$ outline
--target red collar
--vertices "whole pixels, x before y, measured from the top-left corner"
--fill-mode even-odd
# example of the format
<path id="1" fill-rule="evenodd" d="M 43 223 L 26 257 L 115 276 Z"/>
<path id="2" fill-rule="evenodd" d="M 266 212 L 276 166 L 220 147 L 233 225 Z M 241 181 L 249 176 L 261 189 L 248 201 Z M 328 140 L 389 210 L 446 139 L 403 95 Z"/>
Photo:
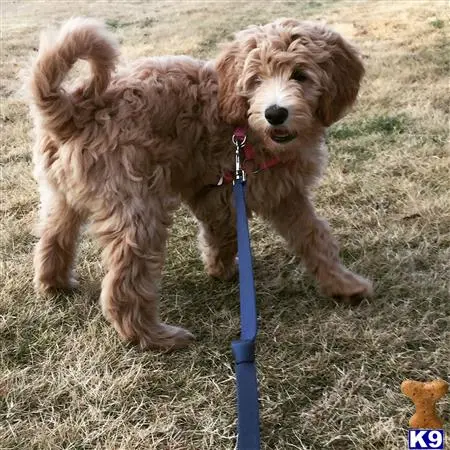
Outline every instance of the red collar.
<path id="1" fill-rule="evenodd" d="M 246 174 L 255 174 L 267 169 L 271 168 L 277 165 L 281 162 L 278 157 L 274 157 L 259 164 L 256 163 L 255 160 L 256 153 L 254 147 L 246 140 L 244 145 L 243 152 L 244 159 L 243 164 L 243 169 Z M 217 185 L 228 184 L 232 182 L 234 178 L 234 173 L 231 171 L 226 171 L 220 179 Z M 234 135 L 238 138 L 243 139 L 247 137 L 246 129 L 241 127 L 237 127 L 234 131 Z"/>

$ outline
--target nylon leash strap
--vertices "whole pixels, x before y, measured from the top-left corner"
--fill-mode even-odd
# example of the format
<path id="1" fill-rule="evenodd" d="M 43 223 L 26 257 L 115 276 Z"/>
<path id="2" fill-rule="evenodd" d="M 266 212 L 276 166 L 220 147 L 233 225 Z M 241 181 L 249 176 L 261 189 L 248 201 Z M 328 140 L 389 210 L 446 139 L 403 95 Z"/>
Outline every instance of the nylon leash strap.
<path id="1" fill-rule="evenodd" d="M 233 341 L 231 345 L 235 363 L 237 396 L 238 437 L 237 444 L 238 450 L 260 450 L 260 444 L 258 389 L 255 361 L 255 343 L 257 332 L 257 322 L 256 299 L 253 274 L 250 240 L 245 199 L 246 176 L 241 163 L 243 151 L 247 136 L 238 129 L 233 136 L 233 142 L 236 148 L 236 171 L 233 189 L 236 213 L 239 268 L 240 313 L 241 329 L 240 339 Z"/>

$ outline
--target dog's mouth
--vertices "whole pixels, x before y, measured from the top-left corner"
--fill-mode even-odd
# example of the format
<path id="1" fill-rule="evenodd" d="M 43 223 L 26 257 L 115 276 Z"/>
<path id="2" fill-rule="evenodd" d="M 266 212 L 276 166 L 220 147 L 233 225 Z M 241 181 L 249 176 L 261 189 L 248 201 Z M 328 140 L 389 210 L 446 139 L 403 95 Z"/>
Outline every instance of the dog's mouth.
<path id="1" fill-rule="evenodd" d="M 272 140 L 278 143 L 286 143 L 292 141 L 295 137 L 296 136 L 292 134 L 285 128 L 272 128 L 270 132 L 270 136 Z"/>

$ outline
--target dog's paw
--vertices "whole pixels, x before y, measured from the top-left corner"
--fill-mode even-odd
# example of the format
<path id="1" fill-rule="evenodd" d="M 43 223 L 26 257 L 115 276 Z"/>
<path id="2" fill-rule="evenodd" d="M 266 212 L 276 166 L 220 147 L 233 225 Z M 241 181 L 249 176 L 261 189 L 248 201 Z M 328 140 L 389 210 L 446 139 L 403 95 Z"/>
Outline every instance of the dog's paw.
<path id="1" fill-rule="evenodd" d="M 70 272 L 70 275 L 65 277 L 59 276 L 52 276 L 40 274 L 36 274 L 34 280 L 34 284 L 35 290 L 38 295 L 45 296 L 52 295 L 59 291 L 71 291 L 77 289 L 79 286 L 79 282 L 74 274 Z"/>
<path id="2" fill-rule="evenodd" d="M 161 323 L 151 328 L 149 332 L 142 336 L 139 336 L 138 341 L 138 345 L 142 350 L 151 349 L 159 350 L 167 352 L 183 348 L 187 346 L 195 339 L 194 335 L 187 330 L 183 328 Z"/>
<path id="3" fill-rule="evenodd" d="M 220 263 L 214 265 L 208 264 L 204 267 L 208 275 L 214 278 L 224 281 L 231 281 L 235 279 L 237 272 L 237 266 L 235 262 L 227 265 Z"/>
<path id="4" fill-rule="evenodd" d="M 359 304 L 364 298 L 371 297 L 373 294 L 373 287 L 371 282 L 360 276 L 349 271 L 345 270 L 338 276 L 334 276 L 322 289 L 325 294 L 342 303 L 353 305 Z"/>

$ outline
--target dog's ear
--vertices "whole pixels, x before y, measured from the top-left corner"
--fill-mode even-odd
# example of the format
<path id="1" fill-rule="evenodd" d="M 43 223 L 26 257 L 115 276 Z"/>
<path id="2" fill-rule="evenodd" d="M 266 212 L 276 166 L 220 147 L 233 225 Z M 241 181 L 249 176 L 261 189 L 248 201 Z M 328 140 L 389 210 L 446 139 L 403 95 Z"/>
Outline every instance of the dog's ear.
<path id="1" fill-rule="evenodd" d="M 239 33 L 234 41 L 224 46 L 221 53 L 216 61 L 216 68 L 218 76 L 218 84 L 219 88 L 218 97 L 219 107 L 221 118 L 227 123 L 235 125 L 242 125 L 246 123 L 247 119 L 248 102 L 244 91 L 245 89 L 244 74 L 243 74 L 245 62 L 249 52 L 256 47 L 256 41 L 252 36 L 252 31 L 249 29 Z"/>
<path id="2" fill-rule="evenodd" d="M 323 91 L 319 103 L 317 113 L 319 118 L 324 125 L 328 126 L 342 118 L 356 99 L 364 72 L 364 67 L 360 56 L 357 50 L 337 33 L 324 27 L 320 27 L 317 32 L 319 39 L 325 42 L 325 51 L 330 54 L 321 65 L 327 75 L 322 87 Z"/>

